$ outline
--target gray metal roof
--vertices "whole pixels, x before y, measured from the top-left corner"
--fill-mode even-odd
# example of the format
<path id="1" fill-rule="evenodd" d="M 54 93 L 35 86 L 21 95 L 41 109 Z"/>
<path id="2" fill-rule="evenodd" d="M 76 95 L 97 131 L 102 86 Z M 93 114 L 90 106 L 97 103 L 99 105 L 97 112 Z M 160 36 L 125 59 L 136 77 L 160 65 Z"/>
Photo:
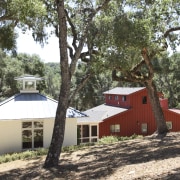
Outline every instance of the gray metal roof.
<path id="1" fill-rule="evenodd" d="M 145 89 L 145 87 L 131 87 L 133 88 L 125 87 L 116 87 L 116 88 L 109 90 L 103 93 L 104 94 L 108 94 L 123 95 L 128 95 L 139 91 L 143 89 Z"/>
<path id="2" fill-rule="evenodd" d="M 0 120 L 15 119 L 26 119 L 53 118 L 55 117 L 57 106 L 57 101 L 45 96 L 38 93 L 20 93 L 0 103 Z M 77 110 L 74 109 L 70 107 L 67 111 L 66 116 L 67 117 L 81 117 L 86 116 L 86 115 Z"/>
<path id="3" fill-rule="evenodd" d="M 104 104 L 98 106 L 83 112 L 83 113 L 87 115 L 89 117 L 85 117 L 79 118 L 77 119 L 77 123 L 96 123 L 101 122 L 106 119 L 113 116 L 123 112 L 127 111 L 128 109 L 117 107 L 111 106 Z"/>

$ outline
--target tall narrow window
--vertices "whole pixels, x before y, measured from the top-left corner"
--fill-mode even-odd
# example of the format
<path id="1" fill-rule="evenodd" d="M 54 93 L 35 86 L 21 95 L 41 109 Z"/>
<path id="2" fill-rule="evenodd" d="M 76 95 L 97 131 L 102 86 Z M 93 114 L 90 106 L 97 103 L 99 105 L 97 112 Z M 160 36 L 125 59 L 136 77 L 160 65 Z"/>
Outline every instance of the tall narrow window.
<path id="1" fill-rule="evenodd" d="M 142 104 L 147 104 L 147 96 L 144 96 L 142 99 Z"/>
<path id="2" fill-rule="evenodd" d="M 141 126 L 141 132 L 143 133 L 147 133 L 147 123 L 142 123 Z"/>
<path id="3" fill-rule="evenodd" d="M 23 122 L 22 125 L 22 148 L 25 149 L 36 148 L 43 147 L 43 122 L 36 121 L 34 122 Z"/>
<path id="4" fill-rule="evenodd" d="M 113 99 L 118 100 L 118 96 L 117 95 L 113 97 L 115 98 Z"/>
<path id="5" fill-rule="evenodd" d="M 123 102 L 126 101 L 126 96 L 122 96 L 122 100 Z"/>
<path id="6" fill-rule="evenodd" d="M 112 96 L 110 94 L 109 96 L 109 100 L 112 100 Z"/>

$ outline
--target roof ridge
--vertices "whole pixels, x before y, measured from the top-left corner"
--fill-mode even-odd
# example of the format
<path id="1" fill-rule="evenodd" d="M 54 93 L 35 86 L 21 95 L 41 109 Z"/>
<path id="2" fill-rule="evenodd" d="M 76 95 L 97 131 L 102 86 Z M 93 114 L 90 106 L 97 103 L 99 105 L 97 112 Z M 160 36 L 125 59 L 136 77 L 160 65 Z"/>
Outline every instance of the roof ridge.
<path id="1" fill-rule="evenodd" d="M 5 104 L 19 96 L 21 93 L 17 93 L 19 94 L 15 94 L 15 95 L 8 98 L 1 102 L 0 101 L 0 106 L 4 105 Z"/>

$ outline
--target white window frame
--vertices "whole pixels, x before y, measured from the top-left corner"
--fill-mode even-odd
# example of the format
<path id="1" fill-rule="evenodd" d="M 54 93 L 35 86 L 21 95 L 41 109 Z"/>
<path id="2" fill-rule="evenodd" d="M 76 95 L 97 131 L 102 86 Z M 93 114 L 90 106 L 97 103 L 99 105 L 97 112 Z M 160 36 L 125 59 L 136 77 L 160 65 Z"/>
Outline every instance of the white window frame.
<path id="1" fill-rule="evenodd" d="M 32 137 L 31 141 L 32 139 L 32 144 L 31 148 L 34 149 L 34 133 L 35 135 L 34 131 L 37 130 L 43 130 L 43 140 L 44 138 L 44 122 L 40 120 L 41 121 L 35 120 L 37 121 L 22 121 L 22 131 L 20 131 L 23 132 L 25 130 L 30 130 L 32 134 L 32 135 L 31 139 Z M 23 123 L 27 123 L 25 122 L 31 122 L 31 127 L 25 128 L 23 128 Z M 42 127 L 34 127 L 34 123 L 36 122 L 38 122 L 42 123 Z M 22 143 L 21 142 L 22 146 L 22 149 L 26 149 L 27 148 L 23 148 L 23 137 L 22 133 L 21 133 Z M 44 142 L 43 143 L 44 145 Z"/>

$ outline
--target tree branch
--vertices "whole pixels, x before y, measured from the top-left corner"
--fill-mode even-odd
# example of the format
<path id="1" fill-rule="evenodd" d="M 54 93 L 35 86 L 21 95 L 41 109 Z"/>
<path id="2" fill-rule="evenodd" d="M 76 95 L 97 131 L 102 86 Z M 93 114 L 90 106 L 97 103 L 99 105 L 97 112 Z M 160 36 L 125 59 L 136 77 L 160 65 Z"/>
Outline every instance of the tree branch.
<path id="1" fill-rule="evenodd" d="M 89 73 L 85 75 L 85 76 L 81 81 L 79 85 L 80 86 L 76 86 L 78 87 L 74 90 L 72 95 L 70 96 L 69 101 L 69 105 L 74 98 L 76 94 L 77 93 L 82 89 L 91 76 L 91 74 Z"/>
<path id="2" fill-rule="evenodd" d="M 152 65 L 150 57 L 149 58 L 148 52 L 146 48 L 143 48 L 141 52 L 143 58 L 145 62 L 149 72 L 148 77 L 148 79 L 152 79 L 154 75 L 153 65 Z"/>
<path id="3" fill-rule="evenodd" d="M 70 65 L 70 73 L 71 75 L 74 74 L 75 69 L 77 61 L 79 58 L 81 54 L 85 41 L 87 37 L 87 35 L 89 28 L 91 25 L 91 23 L 95 15 L 101 10 L 106 7 L 106 5 L 112 0 L 105 0 L 103 4 L 97 8 L 95 9 L 97 10 L 93 10 L 92 13 L 90 13 L 86 22 L 85 28 L 84 29 L 84 33 L 83 31 L 80 41 L 79 39 L 79 43 L 78 47 L 77 47 L 74 55 Z"/>
<path id="4" fill-rule="evenodd" d="M 77 50 L 76 39 L 77 41 L 77 34 L 76 29 L 74 25 L 71 20 L 71 19 L 68 14 L 67 10 L 65 10 L 65 12 L 67 19 L 68 22 L 71 27 L 72 34 L 73 36 L 73 40 L 72 44 L 75 50 Z"/>
<path id="5" fill-rule="evenodd" d="M 175 28 L 171 28 L 164 33 L 164 37 L 167 38 L 167 37 L 171 32 L 178 31 L 180 30 L 180 27 L 173 27 Z"/>

